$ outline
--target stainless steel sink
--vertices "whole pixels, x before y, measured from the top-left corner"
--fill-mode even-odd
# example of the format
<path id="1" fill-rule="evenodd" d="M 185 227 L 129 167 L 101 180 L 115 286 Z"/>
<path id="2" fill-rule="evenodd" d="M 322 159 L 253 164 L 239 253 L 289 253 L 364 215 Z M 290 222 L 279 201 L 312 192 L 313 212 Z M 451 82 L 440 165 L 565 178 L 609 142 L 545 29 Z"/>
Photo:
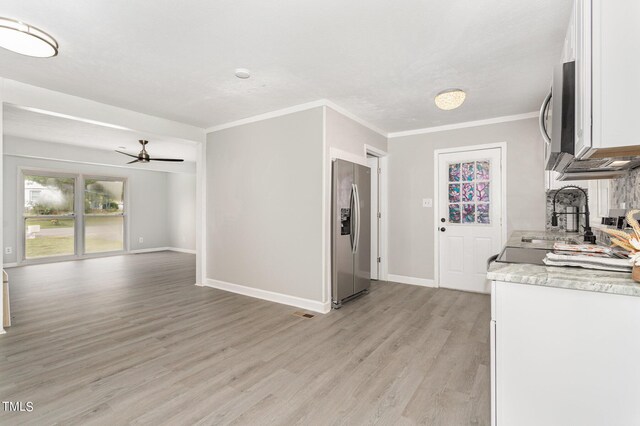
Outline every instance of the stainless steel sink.
<path id="1" fill-rule="evenodd" d="M 546 244 L 550 242 L 558 242 L 570 244 L 576 244 L 578 243 L 575 239 L 555 237 L 522 237 L 521 240 L 523 243 L 540 244 Z"/>

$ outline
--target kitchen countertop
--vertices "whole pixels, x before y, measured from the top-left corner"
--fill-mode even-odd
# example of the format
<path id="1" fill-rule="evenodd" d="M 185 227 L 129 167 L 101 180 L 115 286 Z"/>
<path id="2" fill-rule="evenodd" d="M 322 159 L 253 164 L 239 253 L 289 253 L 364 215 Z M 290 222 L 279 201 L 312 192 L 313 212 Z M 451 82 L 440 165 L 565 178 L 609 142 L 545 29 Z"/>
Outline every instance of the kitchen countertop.
<path id="1" fill-rule="evenodd" d="M 501 263 L 492 262 L 488 268 L 487 278 L 493 280 L 560 288 L 607 293 L 634 296 L 640 297 L 640 284 L 632 280 L 630 273 L 593 270 L 575 267 L 554 267 L 538 265 Z M 545 231 L 514 231 L 505 246 L 512 247 L 551 249 L 555 240 L 561 240 L 574 239 L 581 242 L 579 234 Z M 522 237 L 542 237 L 549 240 L 539 243 L 530 243 L 522 242 Z"/>

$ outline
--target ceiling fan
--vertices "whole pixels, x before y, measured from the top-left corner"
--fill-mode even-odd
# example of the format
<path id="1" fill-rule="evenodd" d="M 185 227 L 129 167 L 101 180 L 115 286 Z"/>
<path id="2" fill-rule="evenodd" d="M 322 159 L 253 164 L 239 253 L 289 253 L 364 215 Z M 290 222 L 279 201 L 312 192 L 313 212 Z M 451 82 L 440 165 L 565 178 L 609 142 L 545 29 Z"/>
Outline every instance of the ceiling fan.
<path id="1" fill-rule="evenodd" d="M 144 163 L 148 163 L 152 161 L 158 161 L 179 162 L 183 162 L 183 159 L 161 158 L 151 158 L 146 150 L 146 146 L 149 142 L 146 140 L 139 140 L 138 142 L 142 145 L 142 149 L 138 155 L 133 155 L 122 151 L 116 150 L 116 152 L 135 158 L 136 159 L 127 163 L 127 164 L 138 163 L 136 162 Z"/>

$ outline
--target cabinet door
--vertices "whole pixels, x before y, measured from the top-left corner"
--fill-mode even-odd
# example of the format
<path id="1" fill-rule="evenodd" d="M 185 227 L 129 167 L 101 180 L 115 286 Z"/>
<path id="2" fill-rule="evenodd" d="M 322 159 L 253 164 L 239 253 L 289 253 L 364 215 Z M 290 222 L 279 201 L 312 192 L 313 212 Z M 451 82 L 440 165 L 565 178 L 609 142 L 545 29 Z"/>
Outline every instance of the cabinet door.
<path id="1" fill-rule="evenodd" d="M 575 7 L 575 39 L 576 43 L 575 58 L 576 85 L 575 98 L 575 154 L 576 158 L 587 158 L 592 145 L 591 136 L 591 42 L 591 0 L 576 0 Z"/>
<path id="2" fill-rule="evenodd" d="M 640 297 L 510 283 L 496 282 L 496 352 L 495 356 L 497 424 L 525 426 L 604 425 L 640 425 L 640 369 L 636 365 L 640 355 Z"/>
<path id="3" fill-rule="evenodd" d="M 640 95 L 640 55 L 637 50 L 640 37 L 640 0 L 592 0 L 593 6 L 592 52 L 593 58 L 592 93 L 593 121 L 592 135 L 594 148 L 611 148 L 640 145 L 640 119 L 640 105 L 637 100 Z"/>

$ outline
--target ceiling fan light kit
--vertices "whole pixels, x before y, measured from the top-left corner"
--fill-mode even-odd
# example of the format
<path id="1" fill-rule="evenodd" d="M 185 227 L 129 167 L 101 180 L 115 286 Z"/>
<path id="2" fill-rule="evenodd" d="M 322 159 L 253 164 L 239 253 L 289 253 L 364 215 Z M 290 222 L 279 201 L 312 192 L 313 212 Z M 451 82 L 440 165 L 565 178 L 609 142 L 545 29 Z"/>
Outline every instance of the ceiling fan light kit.
<path id="1" fill-rule="evenodd" d="M 57 56 L 59 47 L 57 42 L 52 36 L 36 27 L 30 25 L 10 18 L 0 17 L 0 46 L 16 53 L 33 57 L 45 58 Z"/>
<path id="2" fill-rule="evenodd" d="M 154 158 L 150 157 L 150 156 L 146 150 L 146 146 L 149 142 L 146 140 L 139 140 L 138 142 L 142 145 L 142 150 L 136 155 L 131 154 L 117 150 L 114 151 L 136 159 L 125 164 L 142 163 L 148 163 L 152 161 L 177 162 L 183 162 L 183 159 L 163 158 Z"/>

